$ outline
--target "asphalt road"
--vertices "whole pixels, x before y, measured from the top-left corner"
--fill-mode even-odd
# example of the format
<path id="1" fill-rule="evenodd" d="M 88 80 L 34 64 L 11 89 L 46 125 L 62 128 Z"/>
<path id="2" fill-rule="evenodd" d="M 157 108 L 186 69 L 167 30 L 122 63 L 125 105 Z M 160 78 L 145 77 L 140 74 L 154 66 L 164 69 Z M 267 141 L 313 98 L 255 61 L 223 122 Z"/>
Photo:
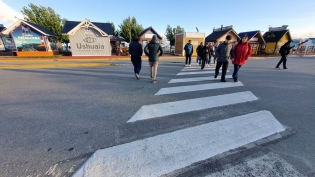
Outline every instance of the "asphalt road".
<path id="1" fill-rule="evenodd" d="M 0 76 L 0 166 L 0 177 L 23 176 L 69 176 L 85 162 L 96 150 L 130 142 L 190 127 L 233 117 L 262 110 L 269 110 L 281 124 L 292 129 L 296 133 L 278 141 L 260 146 L 253 150 L 238 153 L 236 157 L 228 157 L 217 161 L 215 166 L 211 165 L 211 161 L 190 170 L 183 170 L 169 176 L 205 176 L 213 174 L 220 176 L 220 172 L 228 171 L 232 166 L 222 165 L 223 161 L 240 165 L 241 163 L 234 159 L 243 159 L 242 162 L 259 157 L 263 159 L 276 156 L 292 166 L 300 173 L 306 176 L 315 176 L 315 120 L 315 96 L 314 92 L 315 84 L 315 57 L 306 57 L 302 58 L 289 58 L 287 66 L 290 70 L 274 69 L 279 59 L 249 60 L 245 66 L 240 69 L 239 79 L 245 86 L 154 96 L 162 88 L 170 87 L 169 80 L 176 78 L 183 78 L 187 76 L 175 76 L 184 68 L 184 62 L 177 59 L 160 61 L 158 72 L 158 81 L 155 85 L 150 81 L 148 63 L 144 60 L 139 82 L 134 78 L 132 64 L 128 61 L 113 61 L 119 66 L 36 69 L 0 69 Z M 258 101 L 220 107 L 161 117 L 161 118 L 131 123 L 126 122 L 144 105 L 148 105 L 201 97 L 233 93 L 243 91 L 250 91 L 258 97 Z M 188 83 L 176 83 L 171 86 L 184 86 Z M 209 83 L 209 81 L 202 81 L 198 83 Z M 216 171 L 210 168 L 216 166 Z M 229 70 L 233 71 L 231 64 Z"/>

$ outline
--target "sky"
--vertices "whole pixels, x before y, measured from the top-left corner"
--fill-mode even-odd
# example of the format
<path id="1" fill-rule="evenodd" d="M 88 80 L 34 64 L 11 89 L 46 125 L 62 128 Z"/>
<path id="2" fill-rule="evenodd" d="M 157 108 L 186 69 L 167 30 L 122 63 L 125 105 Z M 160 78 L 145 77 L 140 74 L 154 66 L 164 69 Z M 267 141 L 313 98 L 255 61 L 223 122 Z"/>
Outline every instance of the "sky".
<path id="1" fill-rule="evenodd" d="M 293 38 L 304 38 L 315 37 L 315 9 L 315 0 L 305 0 L 301 1 L 293 0 L 240 0 L 236 1 L 228 0 L 161 0 L 154 1 L 134 0 L 122 0 L 118 1 L 108 0 L 55 0 L 51 1 L 45 0 L 0 0 L 0 23 L 8 27 L 18 20 L 14 17 L 23 18 L 21 11 L 22 7 L 26 6 L 30 3 L 40 6 L 52 7 L 58 15 L 71 21 L 81 21 L 88 18 L 91 22 L 114 22 L 116 30 L 125 18 L 134 16 L 139 24 L 146 28 L 152 26 L 162 37 L 165 33 L 167 24 L 174 28 L 178 25 L 184 28 L 186 32 L 196 32 L 196 27 L 207 36 L 212 33 L 213 28 L 218 28 L 222 26 L 228 26 L 233 25 L 233 29 L 238 33 L 248 31 L 259 30 L 263 33 L 267 31 L 269 27 L 279 27 L 287 24 Z"/>

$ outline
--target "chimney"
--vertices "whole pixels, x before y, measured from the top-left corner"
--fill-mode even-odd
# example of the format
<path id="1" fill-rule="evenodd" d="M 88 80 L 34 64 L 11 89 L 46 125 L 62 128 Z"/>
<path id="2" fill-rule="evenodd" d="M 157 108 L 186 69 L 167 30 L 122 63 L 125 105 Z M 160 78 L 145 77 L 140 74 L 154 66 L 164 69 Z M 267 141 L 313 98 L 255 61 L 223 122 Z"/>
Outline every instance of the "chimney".
<path id="1" fill-rule="evenodd" d="M 221 31 L 223 29 L 223 25 L 221 25 Z"/>

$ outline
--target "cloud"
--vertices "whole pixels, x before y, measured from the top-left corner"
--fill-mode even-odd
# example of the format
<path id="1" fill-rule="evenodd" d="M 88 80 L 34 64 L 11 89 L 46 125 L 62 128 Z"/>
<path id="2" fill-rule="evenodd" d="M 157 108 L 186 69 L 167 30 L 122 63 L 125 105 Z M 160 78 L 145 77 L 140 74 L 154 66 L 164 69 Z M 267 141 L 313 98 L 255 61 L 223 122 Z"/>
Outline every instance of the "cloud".
<path id="1" fill-rule="evenodd" d="M 22 13 L 19 12 L 13 9 L 6 4 L 1 0 L 0 1 L 0 23 L 4 24 L 7 27 L 13 23 L 17 21 L 18 20 L 14 17 L 16 16 L 18 18 L 23 19 L 23 17 Z"/>
<path id="2" fill-rule="evenodd" d="M 315 30 L 310 28 L 306 28 L 302 29 L 290 29 L 291 34 L 292 38 L 296 39 L 301 38 L 314 38 L 315 36 Z"/>

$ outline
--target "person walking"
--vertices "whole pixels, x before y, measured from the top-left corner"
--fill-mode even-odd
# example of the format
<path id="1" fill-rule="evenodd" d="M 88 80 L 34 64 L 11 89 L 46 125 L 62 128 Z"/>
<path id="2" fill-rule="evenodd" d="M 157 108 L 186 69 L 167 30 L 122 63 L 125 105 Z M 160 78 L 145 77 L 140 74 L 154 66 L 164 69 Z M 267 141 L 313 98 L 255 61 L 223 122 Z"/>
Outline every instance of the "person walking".
<path id="1" fill-rule="evenodd" d="M 152 79 L 152 82 L 155 83 L 157 82 L 156 76 L 157 74 L 158 65 L 159 61 L 159 56 L 162 56 L 163 52 L 162 48 L 158 41 L 157 40 L 157 36 L 155 35 L 154 34 L 150 42 L 146 45 L 144 49 L 145 53 L 149 58 L 150 71 L 150 75 Z"/>
<path id="2" fill-rule="evenodd" d="M 193 45 L 191 44 L 191 40 L 187 41 L 189 42 L 184 46 L 184 48 L 186 56 L 186 65 L 184 66 L 191 66 L 191 57 L 193 53 Z"/>
<path id="3" fill-rule="evenodd" d="M 203 54 L 203 46 L 204 48 L 203 43 L 204 42 L 200 42 L 200 43 L 197 48 L 196 50 L 197 54 L 197 64 L 199 61 L 199 65 L 201 65 L 202 58 Z"/>
<path id="4" fill-rule="evenodd" d="M 210 41 L 208 45 L 209 51 L 209 58 L 207 60 L 207 67 L 210 67 L 211 63 L 211 58 L 213 57 L 214 60 L 215 58 L 215 54 L 214 50 L 215 52 L 214 46 Z"/>
<path id="5" fill-rule="evenodd" d="M 131 57 L 131 61 L 134 67 L 134 71 L 136 79 L 139 80 L 140 76 L 139 75 L 141 68 L 142 62 L 141 58 L 143 51 L 142 46 L 139 42 L 139 40 L 138 36 L 134 36 L 133 41 L 134 42 L 131 42 L 129 46 L 129 50 L 128 50 Z"/>
<path id="6" fill-rule="evenodd" d="M 201 53 L 202 61 L 201 70 L 203 70 L 205 66 L 205 65 L 209 58 L 210 50 L 209 45 L 205 45 L 202 49 L 202 55 Z"/>
<path id="7" fill-rule="evenodd" d="M 225 41 L 219 45 L 215 52 L 216 52 L 217 60 L 216 68 L 215 70 L 215 74 L 214 78 L 218 78 L 216 77 L 218 76 L 220 67 L 223 65 L 222 70 L 221 78 L 221 82 L 226 82 L 225 78 L 229 62 L 229 59 L 233 60 L 235 57 L 234 50 L 233 52 L 233 47 L 231 43 L 231 36 L 229 35 L 227 35 Z"/>
<path id="8" fill-rule="evenodd" d="M 234 71 L 232 76 L 234 80 L 234 82 L 238 82 L 238 72 L 242 65 L 244 65 L 249 57 L 251 56 L 252 52 L 252 47 L 248 42 L 248 36 L 249 35 L 245 34 L 234 47 L 235 58 L 232 61 L 232 62 L 234 65 Z"/>
<path id="9" fill-rule="evenodd" d="M 290 47 L 290 45 L 292 42 L 292 40 L 290 40 L 287 42 L 282 46 L 281 47 L 279 53 L 281 54 L 281 58 L 277 65 L 276 64 L 276 68 L 279 68 L 280 65 L 283 61 L 283 69 L 289 69 L 286 66 L 287 59 L 287 55 L 290 53 L 290 49 L 294 48 L 295 46 Z"/>
<path id="10" fill-rule="evenodd" d="M 214 50 L 213 55 L 214 57 L 213 64 L 215 64 L 217 60 L 217 55 L 216 57 L 215 52 L 219 44 L 217 41 L 214 45 Z"/>

